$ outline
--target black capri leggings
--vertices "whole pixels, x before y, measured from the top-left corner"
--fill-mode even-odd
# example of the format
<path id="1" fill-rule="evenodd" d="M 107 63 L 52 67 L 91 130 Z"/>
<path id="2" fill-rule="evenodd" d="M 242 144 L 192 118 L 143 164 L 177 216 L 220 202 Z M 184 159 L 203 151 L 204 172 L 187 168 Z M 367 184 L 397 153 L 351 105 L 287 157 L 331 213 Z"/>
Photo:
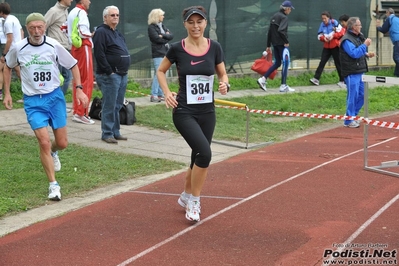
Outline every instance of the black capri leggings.
<path id="1" fill-rule="evenodd" d="M 215 112 L 209 112 L 211 113 L 197 114 L 185 114 L 173 113 L 173 121 L 176 128 L 182 136 L 186 141 L 192 150 L 190 168 L 192 168 L 194 164 L 201 168 L 205 168 L 209 166 L 211 160 L 212 154 L 210 147 L 216 122 Z"/>

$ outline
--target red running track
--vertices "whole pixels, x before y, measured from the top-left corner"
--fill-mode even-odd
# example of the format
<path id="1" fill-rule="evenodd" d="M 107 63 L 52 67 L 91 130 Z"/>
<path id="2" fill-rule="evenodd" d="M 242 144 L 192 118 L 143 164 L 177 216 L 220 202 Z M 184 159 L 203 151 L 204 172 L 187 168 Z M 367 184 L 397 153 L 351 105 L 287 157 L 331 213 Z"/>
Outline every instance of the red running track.
<path id="1" fill-rule="evenodd" d="M 363 125 L 358 130 L 340 127 L 245 153 L 212 165 L 203 192 L 201 222 L 193 225 L 184 219 L 184 211 L 176 202 L 182 189 L 184 173 L 102 201 L 53 219 L 38 223 L 0 238 L 0 265 L 209 265 L 277 265 L 298 266 L 320 265 L 332 255 L 346 263 L 359 263 L 360 259 L 372 262 L 372 257 L 354 257 L 354 253 L 369 255 L 374 250 L 382 251 L 383 260 L 399 263 L 396 254 L 399 248 L 399 178 L 364 170 L 363 165 Z M 373 166 L 385 161 L 399 160 L 399 130 L 370 127 L 369 134 L 369 151 L 368 165 Z M 351 251 L 351 256 L 342 258 L 338 256 L 345 252 Z M 395 122 L 396 117 L 388 117 L 383 120 Z M 395 167 L 389 170 L 398 171 Z"/>

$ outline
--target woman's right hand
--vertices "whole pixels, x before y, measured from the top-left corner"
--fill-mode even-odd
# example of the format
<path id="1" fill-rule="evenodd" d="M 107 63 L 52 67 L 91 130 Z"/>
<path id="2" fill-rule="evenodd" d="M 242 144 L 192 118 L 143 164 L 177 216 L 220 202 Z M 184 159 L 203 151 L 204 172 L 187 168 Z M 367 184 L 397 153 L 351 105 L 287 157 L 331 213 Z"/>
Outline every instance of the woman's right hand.
<path id="1" fill-rule="evenodd" d="M 165 104 L 167 108 L 171 107 L 173 108 L 177 107 L 177 103 L 178 104 L 176 100 L 177 93 L 175 92 L 170 92 L 166 94 L 165 95 Z"/>

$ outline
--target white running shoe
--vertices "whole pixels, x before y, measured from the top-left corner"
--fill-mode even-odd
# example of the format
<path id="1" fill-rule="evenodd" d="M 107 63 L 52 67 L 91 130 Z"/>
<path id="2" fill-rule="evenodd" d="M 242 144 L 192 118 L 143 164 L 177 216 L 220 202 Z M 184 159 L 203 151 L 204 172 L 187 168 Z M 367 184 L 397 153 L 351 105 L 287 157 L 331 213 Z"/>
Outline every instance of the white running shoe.
<path id="1" fill-rule="evenodd" d="M 58 156 L 58 151 L 54 152 L 51 152 L 51 155 L 53 159 L 54 164 L 54 168 L 55 172 L 57 172 L 61 170 L 61 163 Z"/>
<path id="2" fill-rule="evenodd" d="M 186 207 L 186 214 L 185 216 L 187 220 L 195 222 L 199 222 L 200 220 L 200 209 L 201 209 L 199 201 L 195 201 L 189 200 Z"/>
<path id="3" fill-rule="evenodd" d="M 80 116 L 76 114 L 75 113 L 72 117 L 72 121 L 89 125 L 91 125 L 95 123 L 90 117 L 83 115 L 84 116 Z"/>
<path id="4" fill-rule="evenodd" d="M 344 127 L 354 128 L 358 128 L 360 127 L 360 123 L 357 122 L 357 121 L 353 121 L 348 124 L 344 124 Z"/>
<path id="5" fill-rule="evenodd" d="M 290 88 L 288 85 L 284 84 L 283 83 L 280 87 L 279 91 L 282 92 L 295 92 L 295 89 Z"/>
<path id="6" fill-rule="evenodd" d="M 186 208 L 188 201 L 188 199 L 184 197 L 183 198 L 183 194 L 182 192 L 178 200 L 178 203 L 181 207 Z"/>
<path id="7" fill-rule="evenodd" d="M 257 81 L 257 82 L 259 86 L 262 90 L 267 91 L 266 85 L 266 81 L 264 77 L 260 77 Z"/>
<path id="8" fill-rule="evenodd" d="M 189 199 L 184 197 L 182 192 L 178 200 L 178 203 L 181 207 L 186 208 Z M 199 214 L 201 214 L 201 210 L 199 205 Z"/>
<path id="9" fill-rule="evenodd" d="M 48 199 L 56 201 L 60 201 L 61 199 L 60 187 L 57 183 L 56 185 L 50 185 L 49 188 L 49 192 Z"/>
<path id="10" fill-rule="evenodd" d="M 341 81 L 336 84 L 341 88 L 342 88 L 346 89 L 347 87 L 345 83 Z"/>
<path id="11" fill-rule="evenodd" d="M 311 78 L 310 81 L 310 82 L 317 86 L 319 86 L 319 80 L 315 78 Z"/>

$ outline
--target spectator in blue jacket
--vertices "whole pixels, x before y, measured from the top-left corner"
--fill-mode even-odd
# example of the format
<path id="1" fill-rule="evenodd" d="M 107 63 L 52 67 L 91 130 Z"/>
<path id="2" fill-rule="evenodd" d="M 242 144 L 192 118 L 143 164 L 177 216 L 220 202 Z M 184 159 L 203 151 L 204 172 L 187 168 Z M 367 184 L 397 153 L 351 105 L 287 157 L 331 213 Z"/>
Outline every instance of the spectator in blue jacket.
<path id="1" fill-rule="evenodd" d="M 381 31 L 380 32 L 385 34 L 385 33 L 389 32 L 391 40 L 394 46 L 393 49 L 393 59 L 395 63 L 395 65 L 394 76 L 399 77 L 399 18 L 395 16 L 395 11 L 391 8 L 389 8 L 386 12 L 387 17 L 382 26 L 381 25 L 381 21 L 377 19 L 377 31 Z"/>
<path id="2" fill-rule="evenodd" d="M 362 75 L 366 72 L 368 72 L 367 58 L 371 58 L 375 56 L 375 52 L 368 52 L 368 48 L 371 43 L 371 38 L 365 38 L 361 32 L 362 26 L 360 19 L 357 17 L 352 17 L 348 19 L 346 34 L 341 39 L 340 52 L 341 72 L 347 86 L 347 91 L 346 116 L 357 116 L 364 103 L 364 83 L 362 80 Z M 358 128 L 361 124 L 356 120 L 347 119 L 343 122 L 345 127 L 354 128 Z"/>
<path id="3" fill-rule="evenodd" d="M 96 80 L 102 92 L 102 113 L 101 118 L 102 140 L 110 144 L 117 144 L 119 140 L 126 140 L 128 139 L 120 134 L 120 121 L 119 112 L 123 106 L 127 83 L 127 75 L 131 60 L 129 52 L 124 37 L 116 28 L 119 22 L 119 9 L 115 6 L 107 6 L 103 12 L 103 18 L 104 24 L 98 26 L 93 36 L 94 50 L 94 55 L 97 64 L 96 69 Z"/>

